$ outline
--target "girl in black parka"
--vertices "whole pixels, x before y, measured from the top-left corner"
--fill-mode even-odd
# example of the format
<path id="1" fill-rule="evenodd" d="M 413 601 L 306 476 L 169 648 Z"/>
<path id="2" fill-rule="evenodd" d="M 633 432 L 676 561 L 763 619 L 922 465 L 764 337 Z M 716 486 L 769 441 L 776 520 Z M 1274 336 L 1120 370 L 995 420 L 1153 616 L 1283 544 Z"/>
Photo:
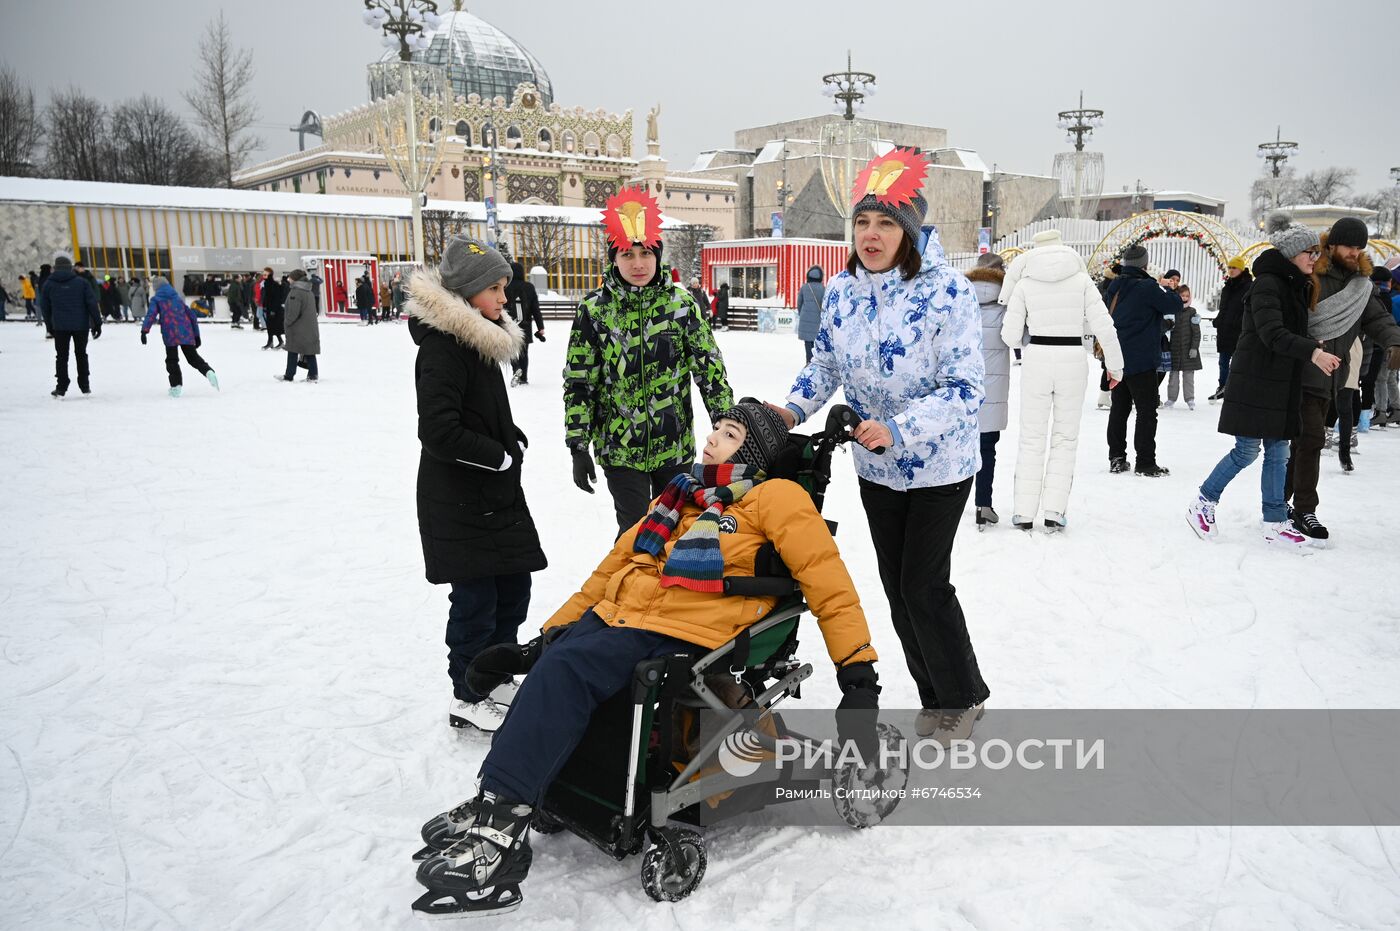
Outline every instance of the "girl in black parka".
<path id="1" fill-rule="evenodd" d="M 499 251 L 460 235 L 447 243 L 440 268 L 417 271 L 410 282 L 409 332 L 419 348 L 415 368 L 419 437 L 422 447 L 417 484 L 417 511 L 428 582 L 452 586 L 446 638 L 454 694 L 449 723 L 493 732 L 501 722 L 504 709 L 490 696 L 476 694 L 466 685 L 466 668 L 482 649 L 500 643 L 513 643 L 529 607 L 531 572 L 545 568 L 546 560 L 521 487 L 521 464 L 526 438 L 513 421 L 501 365 L 519 355 L 524 339 L 518 326 L 503 312 L 511 270 Z M 510 695 L 492 693 L 508 703 Z"/>
<path id="2" fill-rule="evenodd" d="M 1200 488 L 1197 500 L 1188 507 L 1187 519 L 1195 533 L 1204 539 L 1216 538 L 1215 509 L 1226 486 L 1264 450 L 1261 490 L 1264 537 L 1268 542 L 1291 548 L 1305 548 L 1309 541 L 1290 524 L 1284 489 L 1290 440 L 1301 432 L 1300 399 L 1304 366 L 1313 365 L 1329 375 L 1341 361 L 1308 336 L 1308 319 L 1312 288 L 1311 273 L 1319 251 L 1317 233 L 1284 218 L 1270 219 L 1270 240 L 1274 247 L 1263 252 L 1254 263 L 1256 280 L 1250 292 L 1238 345 L 1232 356 L 1218 430 L 1234 437 L 1235 447 L 1220 460 Z"/>

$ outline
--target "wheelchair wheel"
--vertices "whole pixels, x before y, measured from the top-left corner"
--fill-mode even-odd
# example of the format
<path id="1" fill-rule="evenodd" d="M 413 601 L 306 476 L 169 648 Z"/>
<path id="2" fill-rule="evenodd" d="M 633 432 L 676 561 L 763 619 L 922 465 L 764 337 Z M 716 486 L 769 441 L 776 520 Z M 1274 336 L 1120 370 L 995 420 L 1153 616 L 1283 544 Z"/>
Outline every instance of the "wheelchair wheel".
<path id="1" fill-rule="evenodd" d="M 562 824 L 548 815 L 541 809 L 537 809 L 531 822 L 531 830 L 542 835 L 552 835 L 560 832 L 565 829 Z"/>
<path id="2" fill-rule="evenodd" d="M 675 902 L 687 897 L 699 884 L 705 873 L 707 858 L 703 836 L 692 830 L 680 828 L 663 828 L 655 832 L 655 840 L 645 852 L 641 872 L 641 880 L 644 889 L 653 900 Z"/>
<path id="3" fill-rule="evenodd" d="M 893 812 L 908 781 L 908 772 L 906 768 L 874 769 L 869 779 L 863 778 L 859 765 L 852 761 L 833 772 L 833 802 L 839 816 L 852 828 L 863 829 L 879 824 Z M 877 737 L 881 744 L 892 752 L 903 742 L 902 733 L 894 726 L 882 723 L 876 725 Z"/>

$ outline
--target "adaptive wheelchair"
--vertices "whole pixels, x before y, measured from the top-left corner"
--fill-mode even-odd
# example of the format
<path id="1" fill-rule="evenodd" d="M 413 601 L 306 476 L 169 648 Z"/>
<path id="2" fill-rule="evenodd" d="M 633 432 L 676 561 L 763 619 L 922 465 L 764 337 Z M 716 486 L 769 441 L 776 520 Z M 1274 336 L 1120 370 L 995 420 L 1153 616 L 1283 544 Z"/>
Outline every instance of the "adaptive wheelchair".
<path id="1" fill-rule="evenodd" d="M 869 779 L 871 772 L 839 771 L 801 758 L 739 777 L 720 765 L 721 753 L 734 747 L 735 735 L 742 735 L 747 746 L 772 753 L 778 737 L 807 739 L 786 729 L 773 709 L 788 697 L 800 697 L 801 683 L 813 674 L 813 667 L 797 658 L 799 621 L 806 608 L 802 593 L 770 544 L 759 554 L 754 577 L 725 577 L 725 595 L 779 597 L 767 615 L 721 647 L 641 661 L 625 689 L 599 706 L 586 733 L 537 808 L 531 828 L 542 835 L 568 829 L 618 860 L 642 853 L 641 880 L 646 893 L 656 901 L 677 901 L 689 895 L 704 877 L 707 859 L 704 835 L 696 828 L 771 803 L 777 788 L 817 788 L 825 782 Z M 789 445 L 770 467 L 768 477 L 794 480 L 808 492 L 820 513 L 829 482 L 833 451 L 848 440 L 860 419 L 847 405 L 833 406 L 821 433 L 789 435 Z M 864 828 L 882 821 L 897 805 L 897 793 L 894 799 L 859 807 L 840 797 L 834 799 L 839 815 L 853 827 Z M 873 777 L 885 785 L 903 785 L 907 772 L 881 771 Z M 880 723 L 876 737 L 887 745 L 901 739 L 894 727 Z M 725 722 L 694 740 L 698 716 Z M 730 705 L 736 690 L 747 698 L 741 709 Z"/>

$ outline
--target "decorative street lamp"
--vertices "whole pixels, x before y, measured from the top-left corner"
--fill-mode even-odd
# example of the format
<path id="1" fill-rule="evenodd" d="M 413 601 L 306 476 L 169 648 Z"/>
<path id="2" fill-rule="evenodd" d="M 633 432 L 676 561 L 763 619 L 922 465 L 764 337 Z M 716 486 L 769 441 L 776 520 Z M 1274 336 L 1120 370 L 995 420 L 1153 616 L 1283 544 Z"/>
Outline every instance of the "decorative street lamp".
<path id="1" fill-rule="evenodd" d="M 1070 217 L 1088 219 L 1096 214 L 1102 192 L 1105 172 L 1103 154 L 1099 152 L 1084 152 L 1085 144 L 1095 130 L 1103 125 L 1104 111 L 1084 107 L 1081 89 L 1078 108 L 1057 112 L 1057 127 L 1065 131 L 1065 141 L 1074 146 L 1074 152 L 1056 154 L 1052 171 L 1059 183 L 1061 209 Z"/>
<path id="2" fill-rule="evenodd" d="M 1276 140 L 1262 143 L 1257 146 L 1257 157 L 1270 163 L 1271 175 L 1276 179 L 1280 177 L 1284 166 L 1290 157 L 1296 154 L 1299 147 L 1297 142 L 1281 140 L 1281 126 L 1276 129 Z"/>
<path id="3" fill-rule="evenodd" d="M 843 116 L 841 121 L 823 126 L 818 144 L 823 180 L 829 198 L 844 221 L 845 241 L 852 242 L 852 191 L 856 174 L 875 154 L 876 131 L 874 125 L 856 119 L 856 114 L 864 111 L 865 97 L 878 93 L 875 75 L 852 70 L 850 50 L 846 71 L 823 75 L 823 94 L 832 99 L 835 111 Z"/>
<path id="4" fill-rule="evenodd" d="M 1076 151 L 1083 151 L 1086 138 L 1092 135 L 1094 129 L 1101 127 L 1103 123 L 1104 111 L 1096 109 L 1086 109 L 1083 105 L 1083 93 L 1081 89 L 1078 108 L 1059 112 L 1056 126 L 1066 131 L 1066 142 L 1073 144 Z"/>
<path id="5" fill-rule="evenodd" d="M 498 180 L 503 171 L 503 167 L 497 156 L 497 131 L 493 120 L 487 119 L 482 126 L 483 142 L 489 150 L 483 159 L 483 182 L 489 186 L 489 193 L 484 192 L 489 246 L 496 247 L 499 241 L 498 199 Z"/>
<path id="6" fill-rule="evenodd" d="M 1279 207 L 1280 191 L 1283 183 L 1281 176 L 1288 159 L 1296 154 L 1299 147 L 1296 142 L 1281 140 L 1281 126 L 1276 129 L 1276 140 L 1262 143 L 1257 146 L 1257 157 L 1269 163 L 1273 182 L 1271 186 L 1272 190 L 1273 208 Z"/>
<path id="7" fill-rule="evenodd" d="M 368 69 L 371 100 L 377 101 L 371 112 L 376 143 L 389 165 L 413 199 L 411 209 L 414 261 L 421 265 L 425 259 L 422 217 L 426 187 L 440 163 L 446 136 L 451 95 L 448 74 L 441 66 L 412 61 L 412 52 L 426 49 L 431 42 L 425 30 L 432 30 L 441 23 L 434 0 L 365 0 L 364 23 L 384 32 L 383 41 L 387 48 L 398 48 L 399 60 L 371 64 Z"/>

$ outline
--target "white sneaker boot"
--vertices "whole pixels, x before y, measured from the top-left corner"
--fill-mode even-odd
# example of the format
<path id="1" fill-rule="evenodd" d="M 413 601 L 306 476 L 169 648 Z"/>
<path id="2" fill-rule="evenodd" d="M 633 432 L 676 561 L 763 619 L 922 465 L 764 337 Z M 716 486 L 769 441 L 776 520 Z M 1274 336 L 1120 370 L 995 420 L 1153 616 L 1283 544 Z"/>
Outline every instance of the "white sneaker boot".
<path id="1" fill-rule="evenodd" d="M 1289 520 L 1275 523 L 1263 522 L 1262 526 L 1266 542 L 1290 549 L 1305 553 L 1310 552 L 1311 546 L 1309 539 L 1295 528 Z"/>
<path id="2" fill-rule="evenodd" d="M 1199 493 L 1197 501 L 1188 506 L 1186 517 L 1189 524 L 1198 537 L 1209 540 L 1217 537 L 1215 514 L 1217 502 L 1207 499 Z"/>
<path id="3" fill-rule="evenodd" d="M 489 698 L 503 708 L 509 707 L 518 692 L 518 686 L 515 680 L 511 679 L 499 686 L 490 693 Z"/>
<path id="4" fill-rule="evenodd" d="M 469 727 L 487 733 L 494 733 L 500 726 L 503 721 L 504 713 L 500 705 L 488 697 L 473 704 L 453 698 L 449 711 L 449 722 L 453 727 L 460 728 Z"/>

